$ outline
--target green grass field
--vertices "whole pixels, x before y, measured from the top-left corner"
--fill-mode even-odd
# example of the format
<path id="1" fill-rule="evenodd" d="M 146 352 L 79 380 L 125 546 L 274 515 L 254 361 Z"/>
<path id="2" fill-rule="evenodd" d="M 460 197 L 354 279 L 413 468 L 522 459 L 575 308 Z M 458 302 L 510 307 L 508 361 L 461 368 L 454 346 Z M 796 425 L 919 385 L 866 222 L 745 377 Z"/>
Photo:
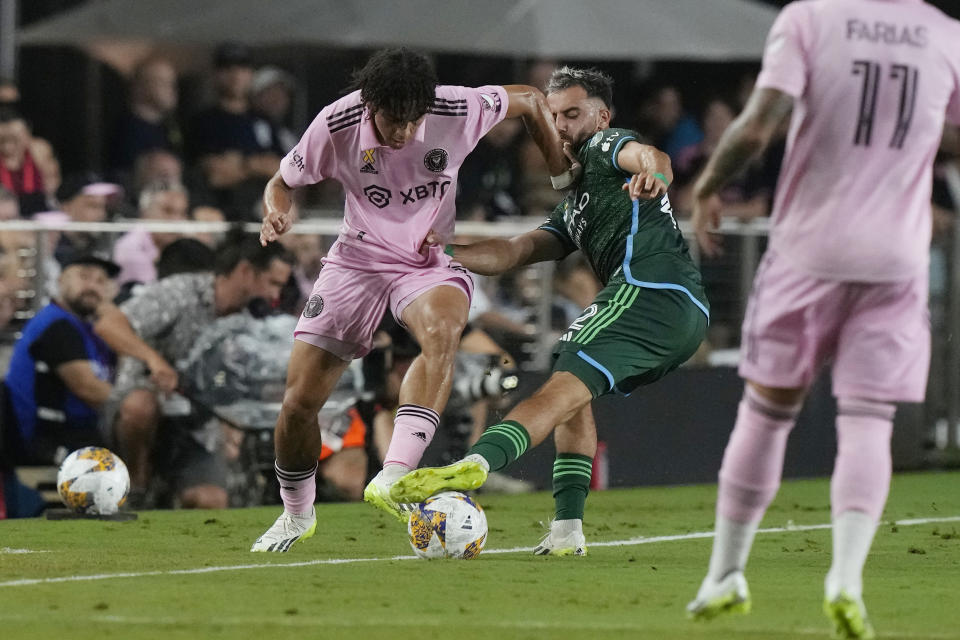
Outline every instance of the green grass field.
<path id="1" fill-rule="evenodd" d="M 588 499 L 587 558 L 534 557 L 528 552 L 541 536 L 540 520 L 549 520 L 553 500 L 545 493 L 516 496 L 480 496 L 491 526 L 487 550 L 475 561 L 429 561 L 395 558 L 412 555 L 402 526 L 363 504 L 321 505 L 317 535 L 282 555 L 248 553 L 251 542 L 278 514 L 277 508 L 206 512 L 145 512 L 134 522 L 20 520 L 0 522 L 0 636 L 3 640 L 61 638 L 461 638 L 706 638 L 789 639 L 829 637 L 829 625 L 820 612 L 823 577 L 829 564 L 830 529 L 804 529 L 829 522 L 827 480 L 786 482 L 762 526 L 789 530 L 758 534 L 748 573 L 755 607 L 752 615 L 701 623 L 686 621 L 683 606 L 693 596 L 706 567 L 711 539 L 685 536 L 712 529 L 715 486 L 598 491 Z M 866 574 L 866 600 L 880 638 L 929 639 L 960 638 L 960 473 L 896 475 L 885 519 L 953 519 L 939 522 L 884 524 L 878 533 Z"/>

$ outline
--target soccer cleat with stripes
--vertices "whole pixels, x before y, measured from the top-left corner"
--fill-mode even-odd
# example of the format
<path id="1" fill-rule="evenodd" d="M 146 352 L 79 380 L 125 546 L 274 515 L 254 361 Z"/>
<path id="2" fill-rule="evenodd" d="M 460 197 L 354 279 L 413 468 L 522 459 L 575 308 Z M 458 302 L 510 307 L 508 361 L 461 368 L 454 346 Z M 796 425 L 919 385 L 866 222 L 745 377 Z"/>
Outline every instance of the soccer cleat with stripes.
<path id="1" fill-rule="evenodd" d="M 317 523 L 315 510 L 311 509 L 309 516 L 301 516 L 289 513 L 285 511 L 280 515 L 272 526 L 254 542 L 251 548 L 251 552 L 287 552 L 297 541 L 309 538 L 314 535 Z"/>
<path id="2" fill-rule="evenodd" d="M 364 501 L 396 518 L 400 521 L 406 523 L 413 505 L 400 503 L 392 499 L 390 493 L 392 484 L 385 477 L 382 469 L 368 484 L 364 490 L 363 497 Z"/>
<path id="3" fill-rule="evenodd" d="M 861 639 L 868 640 L 876 637 L 875 632 L 868 618 L 862 600 L 850 596 L 842 591 L 837 597 L 831 600 L 825 599 L 823 607 L 824 612 L 834 625 L 834 637 L 845 639 Z"/>
<path id="4" fill-rule="evenodd" d="M 468 458 L 442 467 L 426 467 L 414 470 L 397 480 L 390 490 L 390 497 L 395 501 L 401 503 L 419 503 L 436 494 L 445 491 L 468 491 L 476 489 L 484 484 L 489 471 L 479 462 Z"/>
<path id="5" fill-rule="evenodd" d="M 742 572 L 736 571 L 729 574 L 718 582 L 711 580 L 709 576 L 704 580 L 695 599 L 688 604 L 686 609 L 688 618 L 696 620 L 709 620 L 726 613 L 737 613 L 748 614 L 751 609 L 751 599 L 748 586 Z"/>
<path id="6" fill-rule="evenodd" d="M 585 556 L 587 552 L 585 537 L 580 530 L 563 531 L 557 525 L 557 521 L 553 521 L 549 530 L 534 549 L 534 555 L 575 556 Z"/>

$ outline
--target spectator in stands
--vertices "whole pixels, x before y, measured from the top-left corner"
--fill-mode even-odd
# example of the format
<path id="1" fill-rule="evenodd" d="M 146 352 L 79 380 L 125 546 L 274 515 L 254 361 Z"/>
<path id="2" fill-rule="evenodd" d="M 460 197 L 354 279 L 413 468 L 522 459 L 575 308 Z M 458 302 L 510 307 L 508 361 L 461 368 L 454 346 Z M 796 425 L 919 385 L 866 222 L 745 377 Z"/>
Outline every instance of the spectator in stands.
<path id="1" fill-rule="evenodd" d="M 113 254 L 114 261 L 122 267 L 117 281 L 122 285 L 132 282 L 147 283 L 154 282 L 157 278 L 156 262 L 162 250 L 181 235 L 174 232 L 149 232 L 142 228 L 137 228 L 126 233 L 115 242 Z M 141 220 L 174 222 L 188 220 L 188 194 L 186 188 L 178 182 L 157 181 L 147 185 L 141 192 L 139 198 L 139 212 Z"/>
<path id="2" fill-rule="evenodd" d="M 313 288 L 314 283 L 322 267 L 322 260 L 326 253 L 322 236 L 311 234 L 288 234 L 280 238 L 280 242 L 295 256 L 295 261 L 292 275 L 281 295 L 279 310 L 299 316 Z"/>
<path id="3" fill-rule="evenodd" d="M 702 124 L 704 135 L 703 139 L 680 150 L 673 164 L 674 174 L 673 191 L 671 196 L 674 206 L 682 211 L 689 211 L 691 207 L 691 193 L 693 181 L 705 165 L 707 160 L 736 114 L 733 106 L 723 99 L 716 97 L 709 101 L 703 113 Z"/>
<path id="4" fill-rule="evenodd" d="M 675 86 L 665 85 L 654 91 L 650 97 L 641 104 L 641 131 L 652 138 L 656 147 L 663 150 L 675 161 L 681 149 L 699 142 L 704 136 L 695 119 L 685 112 L 679 90 Z"/>
<path id="5" fill-rule="evenodd" d="M 8 403 L 3 414 L 6 433 L 15 464 L 56 464 L 69 451 L 88 445 L 102 445 L 106 442 L 100 427 L 101 411 L 111 393 L 115 361 L 114 353 L 93 331 L 92 323 L 102 305 L 112 297 L 114 289 L 113 279 L 120 270 L 116 264 L 91 255 L 76 256 L 65 265 L 58 282 L 59 295 L 25 325 L 22 338 L 17 342 L 4 385 Z"/>
<path id="6" fill-rule="evenodd" d="M 12 192 L 1 186 L 0 187 L 0 221 L 11 220 L 17 220 L 20 216 L 19 200 Z"/>
<path id="7" fill-rule="evenodd" d="M 27 231 L 1 231 L 0 236 L 0 371 L 5 371 L 9 358 L 9 350 L 11 346 L 12 330 L 18 327 L 12 326 L 18 312 L 26 309 L 30 302 L 29 298 L 23 297 L 18 294 L 31 288 L 25 274 L 35 267 L 35 257 L 36 235 Z M 0 221 L 19 219 L 19 200 L 11 193 L 0 186 Z"/>
<path id="8" fill-rule="evenodd" d="M 111 152 L 111 163 L 114 170 L 128 173 L 133 167 L 136 159 L 143 153 L 156 150 L 162 150 L 176 154 L 183 153 L 183 136 L 175 115 L 178 102 L 177 74 L 172 64 L 164 58 L 154 57 L 146 60 L 135 68 L 130 85 L 128 110 L 122 117 L 116 131 Z"/>
<path id="9" fill-rule="evenodd" d="M 225 213 L 220 209 L 204 202 L 200 202 L 193 207 L 190 214 L 190 218 L 197 222 L 209 222 L 222 223 L 226 221 Z M 194 234 L 191 236 L 212 248 L 218 245 L 223 240 L 223 234 L 215 232 L 203 232 Z"/>
<path id="10" fill-rule="evenodd" d="M 142 190 L 149 184 L 161 181 L 171 183 L 184 183 L 184 177 L 183 166 L 180 157 L 172 152 L 161 149 L 155 149 L 139 154 L 134 161 L 129 194 L 136 204 Z"/>
<path id="11" fill-rule="evenodd" d="M 739 178 L 730 182 L 720 194 L 724 205 L 722 216 L 739 218 L 742 222 L 757 217 L 764 217 L 769 214 L 783 150 L 782 140 L 774 140 L 771 150 L 747 165 Z M 721 98 L 713 98 L 708 102 L 703 115 L 704 138 L 696 144 L 688 146 L 679 153 L 674 165 L 673 201 L 676 208 L 682 211 L 689 211 L 692 203 L 691 196 L 692 184 L 705 165 L 707 160 L 736 114 L 733 105 Z"/>
<path id="12" fill-rule="evenodd" d="M 178 274 L 189 273 L 212 272 L 216 266 L 216 252 L 204 243 L 194 238 L 179 238 L 164 247 L 156 263 L 157 278 L 161 279 Z"/>
<path id="13" fill-rule="evenodd" d="M 278 170 L 281 156 L 259 143 L 254 128 L 254 118 L 250 111 L 249 95 L 253 76 L 252 54 L 245 46 L 229 43 L 217 48 L 214 61 L 216 69 L 215 78 L 217 100 L 214 106 L 197 114 L 192 122 L 188 143 L 192 160 L 198 163 L 205 183 L 219 208 L 223 209 L 231 220 L 260 220 L 260 214 L 254 210 L 254 204 L 259 201 L 267 181 Z"/>
<path id="14" fill-rule="evenodd" d="M 522 129 L 520 119 L 505 119 L 491 129 L 478 143 L 474 150 L 466 159 L 461 167 L 457 200 L 458 218 L 492 221 L 509 216 L 518 216 L 524 214 L 519 204 L 524 171 L 520 161 L 520 148 L 528 137 L 519 135 Z M 539 164 L 543 164 L 542 157 L 537 150 Z"/>
<path id="15" fill-rule="evenodd" d="M 113 432 L 119 451 L 130 469 L 133 502 L 142 504 L 152 473 L 151 456 L 163 413 L 164 400 L 178 388 L 177 362 L 187 356 L 201 330 L 216 318 L 243 311 L 257 296 L 274 300 L 289 277 L 292 258 L 281 245 L 261 246 L 255 235 L 245 235 L 239 238 L 229 237 L 217 251 L 215 272 L 174 275 L 142 288 L 127 302 L 106 311 L 96 325 L 97 333 L 119 353 L 126 356 L 119 364 Z M 181 505 L 188 508 L 218 508 L 227 506 L 225 470 L 218 452 L 210 452 L 198 443 L 180 421 L 177 428 L 165 429 L 163 435 L 179 455 L 168 467 L 161 470 L 173 486 Z"/>
<path id="16" fill-rule="evenodd" d="M 251 89 L 251 104 L 254 115 L 254 128 L 258 143 L 261 149 L 270 151 L 282 157 L 298 143 L 299 137 L 289 126 L 289 117 L 296 86 L 292 76 L 276 67 L 268 66 L 260 69 L 254 74 Z"/>
<path id="17" fill-rule="evenodd" d="M 25 216 L 48 209 L 43 170 L 31 154 L 31 145 L 32 137 L 29 124 L 21 113 L 9 107 L 0 107 L 0 185 L 19 197 L 21 214 Z"/>
<path id="18" fill-rule="evenodd" d="M 12 79 L 5 77 L 0 77 L 0 106 L 19 107 L 20 99 L 20 94 L 18 86 Z"/>
<path id="19" fill-rule="evenodd" d="M 106 222 L 108 207 L 123 192 L 119 185 L 103 181 L 99 175 L 92 173 L 83 173 L 70 176 L 64 180 L 57 192 L 60 208 L 66 214 L 71 222 Z M 111 253 L 112 240 L 107 234 L 76 231 L 69 231 L 61 234 L 54 250 L 54 256 L 61 265 L 66 264 L 78 255 L 95 254 L 108 257 Z"/>

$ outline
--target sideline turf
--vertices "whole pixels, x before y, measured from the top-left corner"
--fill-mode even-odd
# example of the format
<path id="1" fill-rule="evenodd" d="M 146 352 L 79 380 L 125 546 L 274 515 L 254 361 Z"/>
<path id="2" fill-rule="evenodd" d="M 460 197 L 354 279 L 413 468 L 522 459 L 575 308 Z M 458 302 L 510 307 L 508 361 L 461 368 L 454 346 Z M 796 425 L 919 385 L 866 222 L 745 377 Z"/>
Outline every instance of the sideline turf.
<path id="1" fill-rule="evenodd" d="M 622 547 L 591 546 L 589 556 L 578 558 L 535 557 L 528 553 L 485 554 L 473 561 L 392 560 L 180 575 L 163 575 L 0 587 L 0 639 L 164 638 L 390 638 L 687 638 L 828 639 L 830 626 L 821 612 L 822 580 L 829 563 L 830 531 L 816 530 L 759 535 L 747 573 L 753 597 L 753 614 L 699 624 L 684 619 L 684 605 L 693 596 L 707 564 L 710 538 Z M 277 516 L 277 508 L 206 512 L 150 512 L 129 523 L 30 520 L 0 522 L 0 548 L 44 550 L 50 553 L 0 554 L 0 584 L 16 579 L 184 569 L 247 564 L 279 564 L 326 559 L 381 558 L 411 554 L 402 525 L 364 504 L 319 506 L 317 535 L 285 554 L 250 554 L 249 545 Z M 865 598 L 879 638 L 960 638 L 960 522 L 880 528 L 867 572 Z M 587 543 L 711 530 L 715 486 L 599 491 L 587 499 Z M 960 516 L 960 473 L 927 473 L 896 476 L 884 519 Z M 553 506 L 549 494 L 480 497 L 491 526 L 488 549 L 536 545 Z M 785 482 L 762 527 L 827 523 L 829 519 L 827 480 Z"/>

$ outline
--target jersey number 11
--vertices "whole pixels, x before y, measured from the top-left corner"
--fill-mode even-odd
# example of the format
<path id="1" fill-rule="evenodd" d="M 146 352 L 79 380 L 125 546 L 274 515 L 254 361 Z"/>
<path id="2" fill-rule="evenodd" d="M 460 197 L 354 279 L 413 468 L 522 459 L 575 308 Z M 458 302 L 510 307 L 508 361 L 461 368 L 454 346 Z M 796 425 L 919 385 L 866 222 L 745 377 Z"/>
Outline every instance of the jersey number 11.
<path id="1" fill-rule="evenodd" d="M 854 60 L 852 71 L 854 76 L 862 76 L 862 84 L 858 118 L 854 138 L 854 145 L 871 146 L 878 95 L 883 68 L 880 63 L 866 60 Z M 898 84 L 898 93 L 899 103 L 895 128 L 888 146 L 897 150 L 902 148 L 913 117 L 919 76 L 918 68 L 907 65 L 891 64 L 888 78 Z"/>

